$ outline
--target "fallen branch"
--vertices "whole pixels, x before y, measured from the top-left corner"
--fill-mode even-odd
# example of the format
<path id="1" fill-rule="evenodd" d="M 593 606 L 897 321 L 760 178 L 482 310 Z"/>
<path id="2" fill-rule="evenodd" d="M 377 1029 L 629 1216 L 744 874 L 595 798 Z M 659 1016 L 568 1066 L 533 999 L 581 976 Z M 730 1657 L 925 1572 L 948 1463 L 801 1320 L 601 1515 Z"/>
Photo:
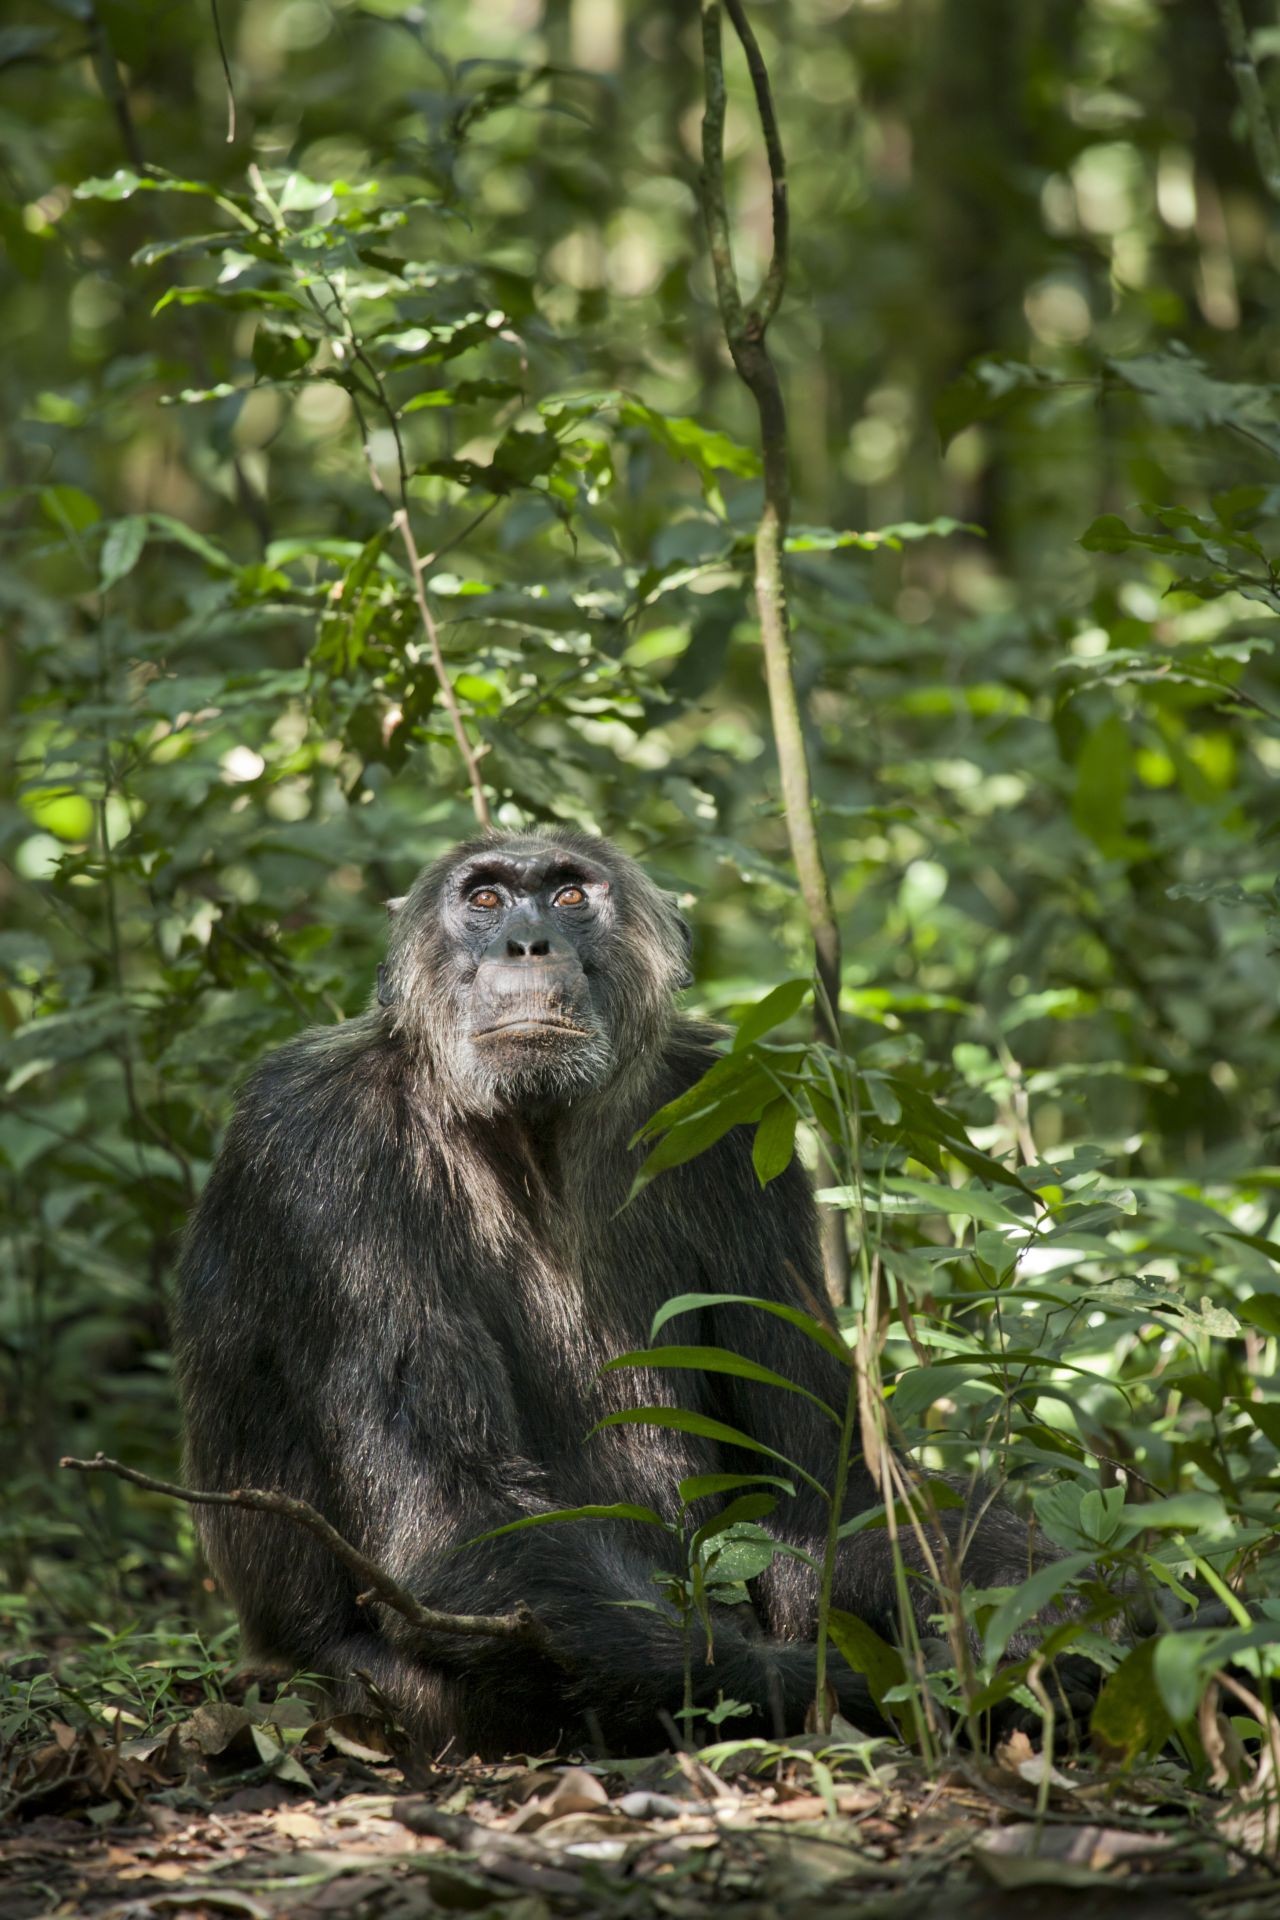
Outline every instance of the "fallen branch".
<path id="1" fill-rule="evenodd" d="M 66 1456 L 59 1461 L 62 1468 L 85 1472 L 107 1472 L 150 1491 L 194 1505 L 232 1506 L 280 1515 L 306 1528 L 360 1580 L 363 1590 L 358 1597 L 362 1604 L 376 1597 L 423 1632 L 510 1639 L 545 1650 L 549 1642 L 545 1627 L 523 1602 L 505 1615 L 456 1615 L 428 1608 L 354 1546 L 307 1502 L 279 1492 L 248 1488 L 223 1492 L 199 1491 L 157 1479 L 99 1453 L 89 1460 Z"/>

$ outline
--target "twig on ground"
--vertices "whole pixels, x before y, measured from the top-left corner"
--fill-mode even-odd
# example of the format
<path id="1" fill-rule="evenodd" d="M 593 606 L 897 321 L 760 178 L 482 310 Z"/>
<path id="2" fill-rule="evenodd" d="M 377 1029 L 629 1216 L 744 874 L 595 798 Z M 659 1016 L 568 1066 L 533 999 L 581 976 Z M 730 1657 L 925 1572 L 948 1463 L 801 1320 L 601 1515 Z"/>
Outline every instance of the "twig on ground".
<path id="1" fill-rule="evenodd" d="M 194 1490 L 155 1478 L 99 1453 L 89 1460 L 63 1456 L 60 1467 L 85 1472 L 107 1472 L 147 1490 L 194 1505 L 234 1506 L 279 1515 L 307 1528 L 362 1582 L 361 1602 L 376 1597 L 423 1632 L 510 1639 L 545 1650 L 549 1641 L 545 1627 L 522 1602 L 508 1615 L 455 1615 L 428 1608 L 354 1546 L 307 1502 L 279 1492 L 250 1488 L 216 1492 Z"/>

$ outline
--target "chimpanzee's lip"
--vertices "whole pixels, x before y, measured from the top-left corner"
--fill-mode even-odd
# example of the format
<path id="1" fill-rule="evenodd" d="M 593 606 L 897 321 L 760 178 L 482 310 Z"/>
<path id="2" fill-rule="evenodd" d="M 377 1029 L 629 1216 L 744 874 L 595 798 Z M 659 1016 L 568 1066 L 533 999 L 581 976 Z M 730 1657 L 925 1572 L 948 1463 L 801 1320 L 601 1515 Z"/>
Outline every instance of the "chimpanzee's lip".
<path id="1" fill-rule="evenodd" d="M 532 1015 L 523 1015 L 473 1032 L 472 1038 L 477 1039 L 526 1030 L 541 1032 L 548 1031 L 561 1032 L 579 1037 L 592 1037 L 588 1030 L 560 1020 Z"/>

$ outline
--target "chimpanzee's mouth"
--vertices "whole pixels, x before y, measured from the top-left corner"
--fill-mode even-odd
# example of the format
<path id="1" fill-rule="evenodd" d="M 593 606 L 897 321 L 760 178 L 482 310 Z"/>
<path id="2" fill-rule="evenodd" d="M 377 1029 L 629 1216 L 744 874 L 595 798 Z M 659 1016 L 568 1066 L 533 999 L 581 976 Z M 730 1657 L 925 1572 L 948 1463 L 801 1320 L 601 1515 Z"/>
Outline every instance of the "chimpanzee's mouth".
<path id="1" fill-rule="evenodd" d="M 505 1035 L 531 1034 L 538 1035 L 551 1032 L 562 1033 L 576 1037 L 589 1038 L 594 1037 L 589 1030 L 549 1016 L 524 1014 L 484 1028 L 473 1031 L 471 1038 L 478 1040 Z"/>

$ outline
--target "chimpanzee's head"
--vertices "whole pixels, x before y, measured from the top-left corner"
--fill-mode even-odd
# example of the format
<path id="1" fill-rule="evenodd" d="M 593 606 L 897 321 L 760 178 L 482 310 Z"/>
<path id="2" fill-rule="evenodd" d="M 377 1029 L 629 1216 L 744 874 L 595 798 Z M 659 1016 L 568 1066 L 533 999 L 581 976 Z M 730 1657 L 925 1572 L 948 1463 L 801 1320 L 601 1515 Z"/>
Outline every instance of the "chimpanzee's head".
<path id="1" fill-rule="evenodd" d="M 605 1086 L 657 1049 L 669 1028 L 674 992 L 686 982 L 690 932 L 671 901 L 631 860 L 608 842 L 574 830 L 498 833 L 463 845 L 425 870 L 395 909 L 379 997 L 395 1032 L 421 1046 L 450 1106 L 480 1113 L 536 1107 Z"/>

